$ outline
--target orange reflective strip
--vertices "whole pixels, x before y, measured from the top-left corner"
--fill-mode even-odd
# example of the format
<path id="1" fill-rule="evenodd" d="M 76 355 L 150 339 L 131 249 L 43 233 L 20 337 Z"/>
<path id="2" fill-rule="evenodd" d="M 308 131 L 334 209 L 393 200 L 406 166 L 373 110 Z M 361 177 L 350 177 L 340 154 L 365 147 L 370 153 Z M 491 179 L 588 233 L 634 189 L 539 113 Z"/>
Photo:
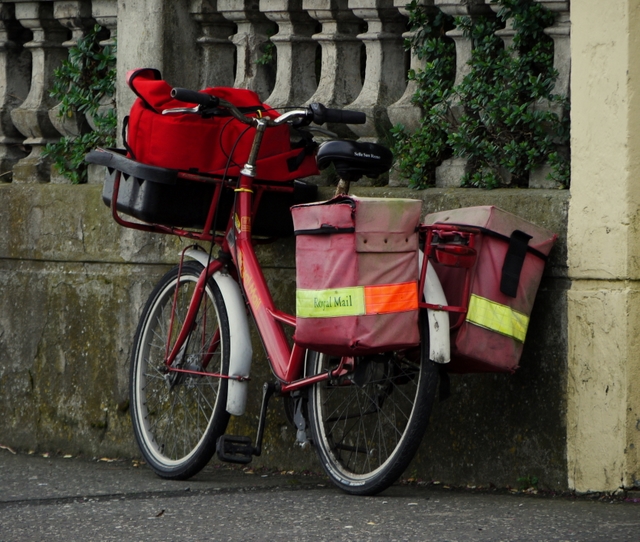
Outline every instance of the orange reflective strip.
<path id="1" fill-rule="evenodd" d="M 366 314 L 379 314 L 410 311 L 418 309 L 417 281 L 395 284 L 365 286 L 365 300 Z"/>

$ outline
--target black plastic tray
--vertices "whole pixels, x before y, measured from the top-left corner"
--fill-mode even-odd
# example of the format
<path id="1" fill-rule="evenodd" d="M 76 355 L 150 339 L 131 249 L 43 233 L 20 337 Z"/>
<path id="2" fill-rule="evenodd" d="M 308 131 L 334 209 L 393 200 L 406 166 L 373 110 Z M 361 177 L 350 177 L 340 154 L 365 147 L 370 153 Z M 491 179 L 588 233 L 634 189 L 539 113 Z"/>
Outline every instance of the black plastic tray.
<path id="1" fill-rule="evenodd" d="M 210 183 L 180 178 L 179 171 L 144 164 L 126 157 L 126 151 L 119 149 L 98 149 L 88 153 L 86 162 L 106 166 L 106 175 L 102 195 L 103 202 L 111 208 L 116 176 L 121 173 L 116 209 L 120 212 L 151 224 L 200 229 L 204 226 L 217 184 L 213 177 Z M 253 223 L 252 231 L 254 235 L 270 237 L 285 237 L 294 234 L 290 208 L 294 204 L 313 202 L 317 199 L 317 186 L 303 181 L 289 181 L 277 184 L 280 188 L 288 186 L 293 188 L 292 192 L 268 191 L 269 183 L 265 183 L 266 188 Z M 230 187 L 223 187 L 216 216 L 216 229 L 225 229 L 233 205 L 234 193 Z"/>

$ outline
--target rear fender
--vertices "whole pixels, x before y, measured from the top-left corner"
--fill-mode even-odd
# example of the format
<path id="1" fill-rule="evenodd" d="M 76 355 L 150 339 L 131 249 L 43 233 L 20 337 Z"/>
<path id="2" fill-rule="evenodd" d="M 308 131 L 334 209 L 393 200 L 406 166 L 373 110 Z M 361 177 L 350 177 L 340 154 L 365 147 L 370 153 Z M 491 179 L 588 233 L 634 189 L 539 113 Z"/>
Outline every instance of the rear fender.
<path id="1" fill-rule="evenodd" d="M 448 312 L 437 310 L 427 309 L 429 328 L 429 338 L 430 350 L 429 359 L 436 363 L 443 364 L 449 363 L 451 358 L 450 353 L 450 325 Z M 437 274 L 430 262 L 427 259 L 427 268 L 425 284 L 423 293 L 425 302 L 431 304 L 446 306 L 447 300 Z M 424 258 L 423 252 L 419 251 L 419 268 L 422 269 Z"/>

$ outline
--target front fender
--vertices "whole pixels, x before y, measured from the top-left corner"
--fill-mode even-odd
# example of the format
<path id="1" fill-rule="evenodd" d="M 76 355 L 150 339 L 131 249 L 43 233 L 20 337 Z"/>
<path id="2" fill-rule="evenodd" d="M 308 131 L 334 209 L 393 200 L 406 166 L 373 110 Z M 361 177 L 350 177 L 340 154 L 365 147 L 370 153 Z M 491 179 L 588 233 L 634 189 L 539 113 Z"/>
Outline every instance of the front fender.
<path id="1" fill-rule="evenodd" d="M 218 270 L 211 276 L 219 288 L 223 298 L 227 314 L 230 331 L 230 349 L 229 376 L 249 377 L 252 359 L 252 349 L 248 318 L 244 300 L 238 283 L 228 274 Z M 245 411 L 249 382 L 229 379 L 226 410 L 231 414 L 237 416 L 243 415 Z M 190 249 L 185 252 L 186 257 L 194 259 L 206 267 L 210 262 L 208 254 L 200 250 Z"/>

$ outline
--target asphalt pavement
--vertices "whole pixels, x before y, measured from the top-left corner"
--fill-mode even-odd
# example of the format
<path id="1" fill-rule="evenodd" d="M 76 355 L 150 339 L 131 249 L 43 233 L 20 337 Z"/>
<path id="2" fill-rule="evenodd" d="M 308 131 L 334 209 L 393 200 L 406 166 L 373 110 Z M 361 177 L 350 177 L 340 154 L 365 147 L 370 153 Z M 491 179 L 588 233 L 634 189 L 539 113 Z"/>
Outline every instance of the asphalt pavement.
<path id="1" fill-rule="evenodd" d="M 45 541 L 272 541 L 360 540 L 367 541 L 640 541 L 640 494 L 631 493 L 613 498 L 598 498 L 520 494 L 506 492 L 453 489 L 438 485 L 397 484 L 376 497 L 352 497 L 336 489 L 323 476 L 235 469 L 213 462 L 196 477 L 183 482 L 161 480 L 142 463 L 104 458 L 89 459 L 22 454 L 0 447 L 0 542 Z"/>

